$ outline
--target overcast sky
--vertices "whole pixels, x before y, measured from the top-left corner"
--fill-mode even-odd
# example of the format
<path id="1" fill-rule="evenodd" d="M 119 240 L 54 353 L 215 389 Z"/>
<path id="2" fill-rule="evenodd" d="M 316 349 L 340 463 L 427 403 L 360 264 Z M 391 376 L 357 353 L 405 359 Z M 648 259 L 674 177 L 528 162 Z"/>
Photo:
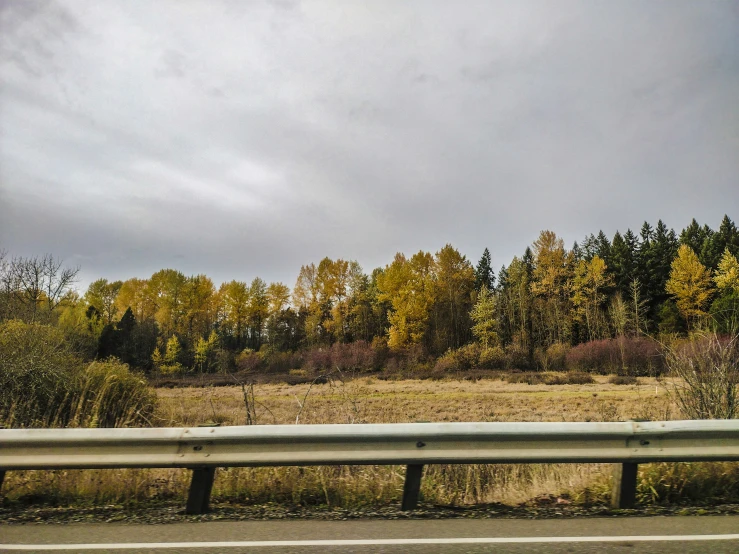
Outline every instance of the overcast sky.
<path id="1" fill-rule="evenodd" d="M 260 277 L 293 285 L 300 266 L 326 256 L 357 259 L 367 271 L 390 262 L 395 252 L 435 251 L 450 242 L 475 262 L 489 246 L 496 270 L 531 243 L 545 227 L 571 242 L 601 228 L 609 234 L 661 218 L 678 230 L 695 218 L 716 228 L 723 214 L 739 218 L 739 1 L 520 1 L 354 1 L 74 0 L 62 1 L 2 0 L 0 10 L 0 247 L 20 256 L 50 252 L 82 268 L 81 287 L 96 278 L 146 277 L 165 266 L 208 275 L 216 281 Z"/>

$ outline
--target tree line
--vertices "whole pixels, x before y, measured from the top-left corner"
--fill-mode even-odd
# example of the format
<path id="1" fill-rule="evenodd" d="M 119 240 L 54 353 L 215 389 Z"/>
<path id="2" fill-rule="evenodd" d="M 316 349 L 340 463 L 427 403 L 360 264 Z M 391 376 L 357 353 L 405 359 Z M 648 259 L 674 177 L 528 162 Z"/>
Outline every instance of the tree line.
<path id="1" fill-rule="evenodd" d="M 435 253 L 396 254 L 390 263 L 367 274 L 356 261 L 328 258 L 301 267 L 293 289 L 282 283 L 267 283 L 258 276 L 249 282 L 234 280 L 217 286 L 205 275 L 188 276 L 174 269 L 161 269 L 146 279 L 134 278 L 123 281 L 95 280 L 82 295 L 72 288 L 79 268 L 67 268 L 51 255 L 35 258 L 10 257 L 0 251 L 0 318 L 53 324 L 92 359 L 114 357 L 141 369 L 173 373 L 188 370 L 206 372 L 232 370 L 241 355 L 314 350 L 358 342 L 393 351 L 415 349 L 436 357 L 474 343 L 484 350 L 503 349 L 514 351 L 523 360 L 533 360 L 539 351 L 622 336 L 686 333 L 710 323 L 728 329 L 739 313 L 739 232 L 734 222 L 725 215 L 717 231 L 694 220 L 678 234 L 659 220 L 654 227 L 645 221 L 638 233 L 591 234 L 568 248 L 553 231 L 543 231 L 527 250 L 494 272 L 492 257 L 487 247 L 476 264 L 448 244 Z"/>

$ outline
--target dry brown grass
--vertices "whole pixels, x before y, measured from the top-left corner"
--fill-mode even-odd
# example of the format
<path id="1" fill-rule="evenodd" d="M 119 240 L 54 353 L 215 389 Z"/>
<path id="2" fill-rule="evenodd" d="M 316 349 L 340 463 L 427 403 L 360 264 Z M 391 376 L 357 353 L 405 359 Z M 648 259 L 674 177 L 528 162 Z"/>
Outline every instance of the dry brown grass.
<path id="1" fill-rule="evenodd" d="M 597 377 L 593 385 L 532 385 L 507 383 L 499 380 L 463 381 L 383 381 L 367 378 L 318 385 L 259 385 L 256 391 L 256 413 L 260 424 L 315 423 L 379 423 L 435 421 L 608 421 L 634 419 L 671 419 L 679 413 L 665 389 L 657 381 L 644 378 L 634 385 L 611 385 L 606 377 Z M 215 499 L 255 503 L 323 504 L 350 507 L 398 502 L 402 492 L 404 468 L 395 466 L 337 467 L 304 468 L 232 468 L 219 470 L 213 493 Z M 610 466 L 595 464 L 527 464 L 509 465 L 428 466 L 424 477 L 422 495 L 426 502 L 448 504 L 498 502 L 518 504 L 544 494 L 563 495 L 575 501 L 605 501 L 609 493 Z M 22 500 L 42 497 L 58 502 L 137 502 L 155 497 L 185 498 L 189 472 L 179 470 L 111 470 L 105 471 L 9 472 L 4 490 L 9 499 Z M 158 389 L 158 425 L 189 426 L 212 422 L 228 425 L 244 424 L 246 417 L 243 393 L 240 387 Z M 693 470 L 675 470 L 675 463 L 643 466 L 640 496 L 645 502 L 679 498 L 689 478 L 700 482 L 689 490 L 700 492 L 700 487 L 718 475 L 720 485 L 734 495 L 739 479 L 737 464 L 692 464 Z"/>
<path id="2" fill-rule="evenodd" d="M 258 422 L 262 424 L 294 424 L 299 413 L 299 423 L 368 423 L 492 421 L 606 421 L 634 419 L 669 419 L 676 410 L 664 388 L 652 379 L 642 379 L 639 385 L 609 385 L 607 377 L 596 376 L 596 383 L 588 385 L 542 385 L 513 384 L 498 380 L 462 381 L 455 380 L 441 381 L 416 380 L 386 381 L 364 378 L 343 383 L 307 385 L 260 385 L 256 393 Z M 244 424 L 246 416 L 242 390 L 238 387 L 159 389 L 159 416 L 165 425 L 195 425 L 212 422 L 228 425 Z"/>

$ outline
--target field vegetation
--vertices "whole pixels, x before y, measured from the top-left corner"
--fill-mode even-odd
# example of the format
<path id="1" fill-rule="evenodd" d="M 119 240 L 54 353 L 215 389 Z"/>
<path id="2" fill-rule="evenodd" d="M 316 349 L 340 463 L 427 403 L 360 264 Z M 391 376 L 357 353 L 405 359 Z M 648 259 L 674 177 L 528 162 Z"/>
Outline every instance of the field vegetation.
<path id="1" fill-rule="evenodd" d="M 336 374 L 324 383 L 292 385 L 282 384 L 257 385 L 253 399 L 241 386 L 218 387 L 159 388 L 155 423 L 170 426 L 209 424 L 238 425 L 251 421 L 260 424 L 455 421 L 608 421 L 634 419 L 672 419 L 682 414 L 667 382 L 646 377 L 627 385 L 613 384 L 608 376 L 595 376 L 590 384 L 557 384 L 510 382 L 500 379 L 462 380 L 411 380 L 387 381 L 366 377 L 351 379 Z M 422 497 L 427 504 L 458 505 L 498 502 L 517 505 L 539 500 L 589 504 L 607 502 L 610 494 L 610 464 L 509 464 L 505 465 L 428 466 L 423 480 Z M 403 489 L 404 467 L 340 466 L 311 468 L 234 468 L 218 470 L 213 493 L 214 502 L 257 504 L 272 502 L 287 505 L 325 505 L 352 508 L 398 503 Z M 97 471 L 11 472 L 6 476 L 5 501 L 14 504 L 40 501 L 59 504 L 118 503 L 134 506 L 143 501 L 170 500 L 184 502 L 190 473 L 182 470 L 109 470 Z M 640 468 L 639 500 L 645 504 L 695 500 L 705 502 L 736 501 L 739 497 L 739 464 L 649 464 Z"/>

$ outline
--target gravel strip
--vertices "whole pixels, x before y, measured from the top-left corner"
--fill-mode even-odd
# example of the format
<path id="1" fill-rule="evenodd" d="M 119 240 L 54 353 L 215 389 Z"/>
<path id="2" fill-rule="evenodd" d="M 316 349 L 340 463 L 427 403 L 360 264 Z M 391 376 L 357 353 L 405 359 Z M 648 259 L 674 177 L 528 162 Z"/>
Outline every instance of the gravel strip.
<path id="1" fill-rule="evenodd" d="M 649 505 L 627 510 L 614 510 L 604 504 L 587 506 L 555 503 L 518 506 L 509 506 L 496 504 L 465 507 L 453 507 L 421 504 L 415 512 L 403 512 L 396 506 L 369 507 L 354 509 L 346 509 L 321 506 L 291 506 L 279 504 L 249 505 L 240 505 L 233 503 L 213 503 L 209 513 L 202 515 L 185 515 L 182 503 L 171 501 L 130 506 L 116 505 L 90 506 L 60 506 L 11 504 L 5 501 L 0 507 L 0 524 L 76 523 L 81 522 L 112 522 L 138 524 L 159 524 L 201 521 L 230 521 L 300 519 L 321 520 L 380 519 L 384 520 L 407 519 L 490 518 L 525 519 L 540 519 L 586 517 L 614 517 L 672 515 L 706 515 L 739 514 L 739 504 L 671 505 Z"/>

